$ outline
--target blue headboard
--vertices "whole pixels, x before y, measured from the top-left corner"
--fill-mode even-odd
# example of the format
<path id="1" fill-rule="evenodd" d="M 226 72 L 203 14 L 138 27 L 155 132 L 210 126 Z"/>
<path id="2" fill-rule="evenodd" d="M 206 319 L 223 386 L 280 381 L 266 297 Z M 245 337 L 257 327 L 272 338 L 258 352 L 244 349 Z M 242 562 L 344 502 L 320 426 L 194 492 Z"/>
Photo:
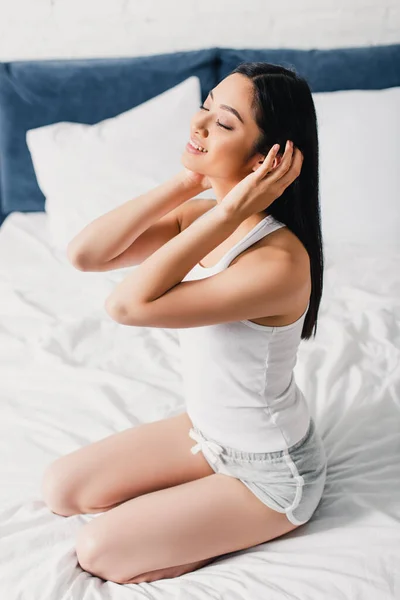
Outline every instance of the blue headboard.
<path id="1" fill-rule="evenodd" d="M 381 89 L 400 85 L 400 44 L 395 45 L 321 50 L 208 48 L 201 50 L 127 58 L 19 61 L 0 63 L 0 225 L 8 214 L 14 211 L 25 212 L 43 211 L 45 199 L 38 186 L 26 140 L 26 130 L 61 121 L 69 121 L 90 124 L 115 116 L 161 93 L 193 75 L 199 76 L 203 101 L 211 89 L 241 62 L 264 61 L 295 68 L 300 75 L 306 78 L 313 92 L 353 89 Z"/>

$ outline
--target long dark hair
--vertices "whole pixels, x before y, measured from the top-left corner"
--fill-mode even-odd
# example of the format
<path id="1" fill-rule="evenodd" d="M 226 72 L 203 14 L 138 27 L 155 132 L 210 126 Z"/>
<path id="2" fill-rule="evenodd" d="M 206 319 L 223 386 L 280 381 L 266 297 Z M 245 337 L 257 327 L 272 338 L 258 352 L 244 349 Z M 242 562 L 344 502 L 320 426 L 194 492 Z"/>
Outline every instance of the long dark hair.
<path id="1" fill-rule="evenodd" d="M 294 145 L 300 149 L 304 158 L 300 174 L 290 186 L 268 208 L 268 213 L 287 226 L 299 239 L 306 249 L 310 258 L 312 288 L 309 307 L 304 321 L 301 338 L 309 339 L 314 331 L 314 338 L 317 330 L 317 317 L 322 294 L 324 264 L 319 201 L 319 156 L 316 112 L 310 88 L 305 79 L 285 67 L 264 62 L 245 62 L 240 64 L 229 74 L 240 73 L 252 80 L 254 93 L 252 106 L 255 120 L 261 132 L 250 154 L 249 159 L 258 152 L 266 156 L 273 145 L 279 142 L 282 154 L 287 140 L 292 140 Z"/>

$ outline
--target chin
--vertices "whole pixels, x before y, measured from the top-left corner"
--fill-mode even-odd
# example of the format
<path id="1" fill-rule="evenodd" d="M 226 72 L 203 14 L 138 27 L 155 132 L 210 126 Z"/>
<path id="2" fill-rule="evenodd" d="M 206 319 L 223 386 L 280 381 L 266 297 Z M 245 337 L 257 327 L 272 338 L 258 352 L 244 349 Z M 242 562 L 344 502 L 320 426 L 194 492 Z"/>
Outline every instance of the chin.
<path id="1" fill-rule="evenodd" d="M 190 155 L 190 153 L 188 157 L 186 151 L 182 153 L 180 161 L 183 166 L 187 168 L 195 171 L 204 175 L 208 175 L 207 174 L 204 170 L 199 168 L 200 164 L 201 164 L 199 160 L 195 160 L 198 158 L 196 155 Z"/>

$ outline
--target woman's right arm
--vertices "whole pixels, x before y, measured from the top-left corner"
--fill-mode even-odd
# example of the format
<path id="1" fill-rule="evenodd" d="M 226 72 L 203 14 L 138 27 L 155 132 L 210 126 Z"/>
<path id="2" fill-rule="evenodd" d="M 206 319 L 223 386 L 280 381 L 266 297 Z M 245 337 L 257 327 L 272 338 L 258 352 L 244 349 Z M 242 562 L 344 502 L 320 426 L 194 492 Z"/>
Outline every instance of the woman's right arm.
<path id="1" fill-rule="evenodd" d="M 148 192 L 132 199 L 99 217 L 89 224 L 70 241 L 67 250 L 68 258 L 75 268 L 85 271 L 102 271 L 140 264 L 146 258 L 170 239 L 179 233 L 179 211 L 182 204 L 204 190 L 203 186 L 193 184 L 187 177 L 186 171 L 182 170 L 175 176 Z"/>

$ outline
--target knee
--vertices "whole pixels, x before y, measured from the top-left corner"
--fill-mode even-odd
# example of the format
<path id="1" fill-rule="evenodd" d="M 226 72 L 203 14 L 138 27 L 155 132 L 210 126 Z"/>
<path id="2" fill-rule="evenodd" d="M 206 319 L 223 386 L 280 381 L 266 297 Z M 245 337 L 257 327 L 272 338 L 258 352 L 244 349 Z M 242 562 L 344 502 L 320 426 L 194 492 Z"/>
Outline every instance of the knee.
<path id="1" fill-rule="evenodd" d="M 99 577 L 107 581 L 123 584 L 126 583 L 126 579 L 117 575 L 116 571 L 113 567 L 113 558 L 110 554 L 106 539 L 97 531 L 95 522 L 91 522 L 81 528 L 76 539 L 75 549 L 79 565 L 85 571 L 94 576 Z"/>
<path id="2" fill-rule="evenodd" d="M 82 528 L 79 532 L 76 541 L 75 549 L 79 565 L 80 565 L 83 570 L 88 572 L 93 575 L 98 575 L 95 566 L 98 562 L 99 551 L 99 544 L 95 535 L 89 532 L 89 526 L 87 525 Z"/>
<path id="3" fill-rule="evenodd" d="M 42 497 L 45 503 L 53 513 L 63 516 L 71 516 L 79 513 L 73 499 L 73 492 L 71 482 L 71 478 L 60 463 L 60 459 L 58 459 L 46 468 L 42 477 L 41 488 Z"/>

